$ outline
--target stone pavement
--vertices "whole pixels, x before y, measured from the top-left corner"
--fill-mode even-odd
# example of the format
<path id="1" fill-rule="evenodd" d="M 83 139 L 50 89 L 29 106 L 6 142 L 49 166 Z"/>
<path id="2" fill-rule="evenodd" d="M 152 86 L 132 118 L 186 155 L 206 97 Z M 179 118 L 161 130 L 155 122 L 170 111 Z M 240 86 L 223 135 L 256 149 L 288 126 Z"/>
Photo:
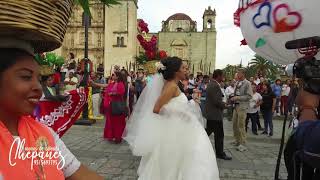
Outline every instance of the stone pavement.
<path id="1" fill-rule="evenodd" d="M 132 155 L 127 144 L 123 143 L 119 145 L 109 143 L 102 138 L 104 123 L 103 121 L 99 121 L 92 126 L 81 126 L 75 125 L 64 135 L 63 140 L 67 146 L 75 155 L 80 161 L 103 176 L 110 180 L 136 180 L 137 176 L 136 172 L 139 165 L 139 158 Z M 220 173 L 221 180 L 272 180 L 274 176 L 274 171 L 279 148 L 282 124 L 283 121 L 274 120 L 274 125 L 275 129 L 274 133 L 274 137 L 270 138 L 263 135 L 256 136 L 249 132 L 248 133 L 248 151 L 244 152 L 239 152 L 230 144 L 233 140 L 232 135 L 232 123 L 226 120 L 224 121 L 225 135 L 225 148 L 227 153 L 233 156 L 233 161 L 228 161 L 218 160 L 218 164 Z M 285 178 L 286 171 L 282 162 L 281 176 Z M 210 137 L 213 144 L 213 135 Z"/>

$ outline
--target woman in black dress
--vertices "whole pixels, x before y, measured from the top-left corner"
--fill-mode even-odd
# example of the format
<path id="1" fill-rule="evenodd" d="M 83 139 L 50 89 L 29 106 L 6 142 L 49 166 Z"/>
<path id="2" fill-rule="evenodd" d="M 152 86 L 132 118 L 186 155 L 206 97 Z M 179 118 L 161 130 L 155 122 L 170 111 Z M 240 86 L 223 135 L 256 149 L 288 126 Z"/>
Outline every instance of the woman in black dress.
<path id="1" fill-rule="evenodd" d="M 273 121 L 272 123 L 273 112 L 275 111 L 276 97 L 271 88 L 270 84 L 266 83 L 264 83 L 262 87 L 262 91 L 261 95 L 263 99 L 261 100 L 263 101 L 260 107 L 261 107 L 261 110 L 264 120 L 265 129 L 263 133 L 261 134 L 268 134 L 269 137 L 273 136 Z M 269 128 L 269 132 L 268 130 Z"/>

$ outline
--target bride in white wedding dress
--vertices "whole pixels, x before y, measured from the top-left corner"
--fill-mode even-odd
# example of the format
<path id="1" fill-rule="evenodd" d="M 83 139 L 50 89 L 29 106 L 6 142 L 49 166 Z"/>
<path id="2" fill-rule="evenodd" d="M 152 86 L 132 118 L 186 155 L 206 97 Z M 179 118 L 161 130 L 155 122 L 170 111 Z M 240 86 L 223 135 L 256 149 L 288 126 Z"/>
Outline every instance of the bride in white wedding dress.
<path id="1" fill-rule="evenodd" d="M 179 89 L 177 84 L 180 80 L 184 79 L 187 71 L 187 67 L 180 58 L 173 57 L 163 60 L 160 67 L 159 74 L 154 75 L 141 95 L 129 120 L 125 131 L 124 138 L 129 144 L 134 155 L 142 157 L 138 171 L 139 180 L 219 180 L 219 174 L 215 154 L 210 141 L 201 123 L 202 117 L 201 112 L 191 103 L 189 103 L 187 98 Z"/>

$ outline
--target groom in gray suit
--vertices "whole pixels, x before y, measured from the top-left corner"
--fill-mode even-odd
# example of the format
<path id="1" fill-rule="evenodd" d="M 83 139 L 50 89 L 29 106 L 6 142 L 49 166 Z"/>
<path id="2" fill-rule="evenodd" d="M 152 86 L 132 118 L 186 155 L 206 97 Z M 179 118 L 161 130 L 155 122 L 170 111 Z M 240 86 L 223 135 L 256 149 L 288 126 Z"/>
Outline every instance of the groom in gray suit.
<path id="1" fill-rule="evenodd" d="M 224 96 L 221 90 L 220 84 L 224 79 L 224 75 L 222 70 L 218 69 L 216 70 L 215 70 L 213 74 L 213 78 L 209 84 L 208 85 L 206 91 L 207 95 L 205 103 L 205 106 L 203 114 L 204 116 L 207 120 L 207 126 L 206 131 L 209 137 L 214 132 L 214 136 L 216 153 L 217 158 L 226 160 L 230 160 L 233 159 L 225 154 L 224 149 L 224 140 L 223 117 L 223 111 L 226 107 L 226 103 L 222 101 Z"/>

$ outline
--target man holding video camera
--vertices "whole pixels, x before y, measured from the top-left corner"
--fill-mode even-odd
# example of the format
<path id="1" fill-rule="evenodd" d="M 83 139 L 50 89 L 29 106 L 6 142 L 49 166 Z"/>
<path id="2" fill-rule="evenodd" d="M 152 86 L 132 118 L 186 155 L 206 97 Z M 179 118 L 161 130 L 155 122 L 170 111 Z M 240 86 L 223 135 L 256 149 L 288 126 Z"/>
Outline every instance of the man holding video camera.
<path id="1" fill-rule="evenodd" d="M 320 144 L 319 142 L 320 132 L 316 130 L 320 129 L 319 113 L 316 111 L 319 106 L 320 96 L 316 94 L 313 94 L 304 90 L 301 90 L 298 95 L 296 101 L 299 108 L 299 126 L 297 130 L 289 139 L 286 146 L 284 153 L 285 163 L 287 168 L 288 174 L 288 180 L 300 180 L 300 176 L 302 180 L 320 180 L 319 164 L 320 160 L 317 160 L 320 152 Z M 309 153 L 312 156 L 308 157 Z"/>
<path id="2" fill-rule="evenodd" d="M 319 104 L 320 98 L 320 61 L 315 58 L 315 56 L 318 52 L 320 47 L 320 37 L 311 37 L 307 38 L 286 42 L 286 49 L 299 49 L 305 56 L 297 60 L 293 66 L 291 71 L 286 71 L 291 72 L 298 78 L 303 79 L 303 89 L 300 89 L 296 99 L 296 103 L 298 107 L 298 117 L 299 123 L 297 128 L 288 140 L 284 153 L 285 164 L 288 172 L 288 180 L 320 180 L 320 145 L 319 141 L 320 137 Z M 302 48 L 308 49 L 304 51 Z"/>

